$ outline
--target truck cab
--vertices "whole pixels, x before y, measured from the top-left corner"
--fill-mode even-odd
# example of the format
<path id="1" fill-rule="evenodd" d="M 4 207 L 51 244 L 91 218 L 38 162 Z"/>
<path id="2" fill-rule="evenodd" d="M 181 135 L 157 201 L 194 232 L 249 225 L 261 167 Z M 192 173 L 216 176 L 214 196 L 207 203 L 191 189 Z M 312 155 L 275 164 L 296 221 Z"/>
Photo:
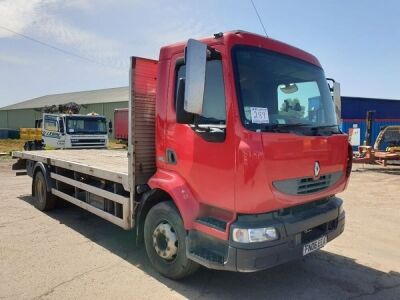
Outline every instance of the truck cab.
<path id="1" fill-rule="evenodd" d="M 51 114 L 43 113 L 42 132 L 43 143 L 47 146 L 57 149 L 92 148 L 106 148 L 108 144 L 108 140 L 107 125 L 105 117 L 97 115 L 65 114 Z"/>
<path id="2" fill-rule="evenodd" d="M 320 248 L 344 230 L 344 213 L 341 200 L 334 196 L 346 188 L 351 168 L 351 156 L 347 136 L 339 130 L 335 112 L 335 106 L 321 65 L 313 55 L 296 48 L 269 38 L 241 31 L 216 34 L 211 38 L 168 46 L 161 49 L 158 65 L 158 83 L 156 97 L 156 157 L 157 171 L 148 182 L 152 190 L 159 189 L 167 192 L 177 206 L 188 234 L 186 245 L 189 258 L 203 265 L 219 269 L 241 271 L 253 271 L 263 269 L 309 253 L 311 249 Z"/>

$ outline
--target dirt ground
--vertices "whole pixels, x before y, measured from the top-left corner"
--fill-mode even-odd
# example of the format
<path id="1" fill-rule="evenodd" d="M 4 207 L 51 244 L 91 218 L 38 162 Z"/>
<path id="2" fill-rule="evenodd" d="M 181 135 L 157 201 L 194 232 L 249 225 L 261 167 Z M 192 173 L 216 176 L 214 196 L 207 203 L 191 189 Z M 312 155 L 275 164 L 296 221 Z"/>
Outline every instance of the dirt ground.
<path id="1" fill-rule="evenodd" d="M 400 299 L 400 169 L 388 168 L 358 168 L 354 171 L 347 191 L 340 195 L 344 199 L 347 216 L 345 232 L 322 250 L 311 254 L 299 261 L 292 262 L 257 273 L 233 273 L 203 269 L 184 281 L 176 282 L 166 279 L 154 272 L 148 261 L 143 248 L 134 249 L 132 234 L 78 208 L 69 206 L 44 214 L 31 205 L 30 189 L 31 179 L 26 176 L 15 176 L 10 170 L 10 161 L 2 160 L 0 167 L 0 299 L 7 299 L 148 299 L 152 298 L 173 299 L 267 299 Z"/>

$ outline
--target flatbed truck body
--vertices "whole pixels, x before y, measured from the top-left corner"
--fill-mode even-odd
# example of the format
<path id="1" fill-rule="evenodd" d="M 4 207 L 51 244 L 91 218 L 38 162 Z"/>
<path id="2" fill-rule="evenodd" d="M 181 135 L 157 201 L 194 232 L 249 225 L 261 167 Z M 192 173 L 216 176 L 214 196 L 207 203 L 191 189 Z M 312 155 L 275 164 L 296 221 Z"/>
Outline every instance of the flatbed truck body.
<path id="1" fill-rule="evenodd" d="M 135 57 L 131 58 L 128 151 L 98 150 L 78 150 L 13 152 L 13 156 L 25 160 L 28 173 L 33 177 L 32 191 L 37 208 L 44 210 L 54 207 L 55 196 L 71 202 L 104 218 L 125 229 L 133 229 L 138 243 L 144 242 L 149 259 L 156 270 L 167 277 L 178 279 L 193 273 L 199 265 L 214 269 L 247 272 L 261 270 L 301 257 L 319 249 L 343 232 L 345 220 L 342 200 L 334 196 L 346 188 L 351 170 L 352 152 L 346 136 L 338 129 L 334 104 L 320 64 L 315 57 L 301 50 L 268 38 L 241 31 L 215 34 L 200 41 L 191 40 L 161 48 L 159 61 Z"/>

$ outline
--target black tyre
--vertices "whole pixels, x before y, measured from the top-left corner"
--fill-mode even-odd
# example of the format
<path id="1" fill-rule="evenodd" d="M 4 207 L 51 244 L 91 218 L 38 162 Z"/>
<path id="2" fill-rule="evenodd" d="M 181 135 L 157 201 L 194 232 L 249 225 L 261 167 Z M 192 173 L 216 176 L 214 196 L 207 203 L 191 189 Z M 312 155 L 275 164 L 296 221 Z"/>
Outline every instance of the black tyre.
<path id="1" fill-rule="evenodd" d="M 42 211 L 45 211 L 50 210 L 54 208 L 56 203 L 55 196 L 51 194 L 51 193 L 47 191 L 47 183 L 45 178 L 42 172 L 40 171 L 35 174 L 33 185 L 34 193 L 34 206 L 38 209 Z"/>
<path id="2" fill-rule="evenodd" d="M 200 265 L 188 259 L 186 255 L 186 243 L 185 245 L 186 232 L 183 225 L 183 222 L 176 208 L 171 201 L 160 203 L 151 208 L 145 219 L 144 236 L 146 251 L 150 261 L 155 269 L 160 273 L 165 276 L 172 279 L 180 279 L 188 276 L 197 270 Z"/>

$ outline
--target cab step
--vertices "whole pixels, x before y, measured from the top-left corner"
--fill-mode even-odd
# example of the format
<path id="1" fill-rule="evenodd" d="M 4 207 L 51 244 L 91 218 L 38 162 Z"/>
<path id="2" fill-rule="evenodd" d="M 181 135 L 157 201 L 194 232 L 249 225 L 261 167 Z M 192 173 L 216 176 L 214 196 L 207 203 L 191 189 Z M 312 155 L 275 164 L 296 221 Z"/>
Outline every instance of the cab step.
<path id="1" fill-rule="evenodd" d="M 206 267 L 214 269 L 225 270 L 235 270 L 236 265 L 227 265 L 226 263 L 228 260 L 232 262 L 236 259 L 236 251 L 228 251 L 229 245 L 228 241 L 219 239 L 205 233 L 201 232 L 197 230 L 190 230 L 186 239 L 186 254 L 188 258 Z"/>
<path id="2" fill-rule="evenodd" d="M 205 216 L 206 217 L 201 217 L 196 219 L 196 222 L 223 232 L 227 231 L 226 230 L 227 223 L 225 221 L 217 219 L 213 217 Z"/>
<path id="3" fill-rule="evenodd" d="M 199 261 L 200 259 L 203 263 L 206 261 L 211 264 L 217 264 L 223 266 L 225 260 L 224 256 L 223 256 L 205 248 L 196 248 L 198 249 L 193 249 L 190 253 L 192 257 L 196 257 Z"/>

